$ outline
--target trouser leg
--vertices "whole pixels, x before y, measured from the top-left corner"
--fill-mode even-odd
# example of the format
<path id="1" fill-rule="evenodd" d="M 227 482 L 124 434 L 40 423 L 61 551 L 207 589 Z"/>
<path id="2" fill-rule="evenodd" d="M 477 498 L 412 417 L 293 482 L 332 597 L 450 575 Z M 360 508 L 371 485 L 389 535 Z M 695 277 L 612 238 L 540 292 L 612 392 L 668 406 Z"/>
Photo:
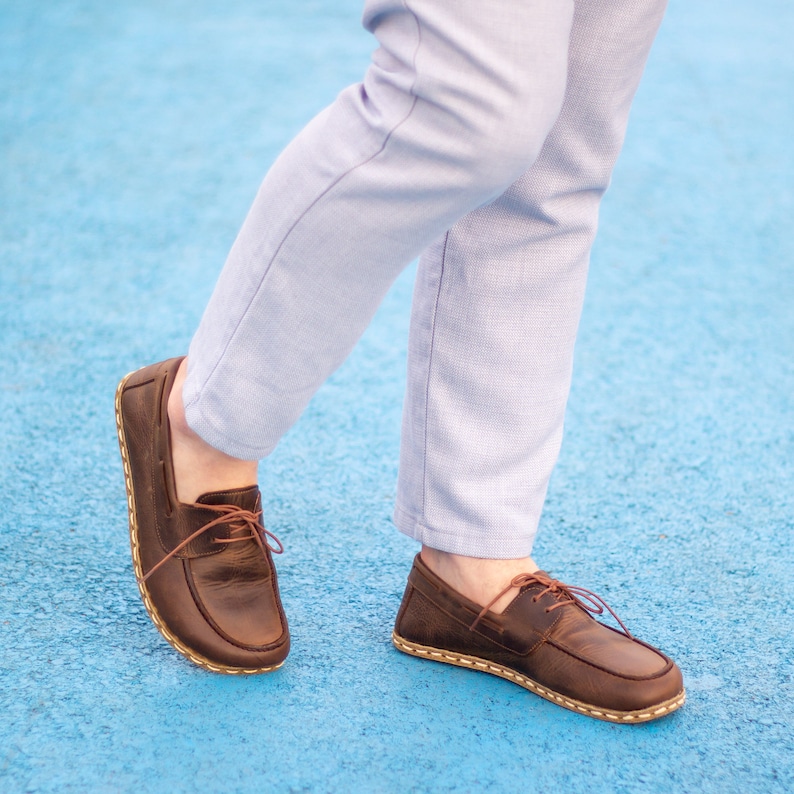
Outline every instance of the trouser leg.
<path id="1" fill-rule="evenodd" d="M 370 0 L 365 7 L 365 23 L 381 44 L 362 84 L 349 87 L 292 142 L 268 173 L 231 253 L 189 351 L 189 371 L 183 392 L 188 423 L 209 444 L 237 458 L 256 459 L 269 453 L 320 385 L 351 350 L 398 272 L 460 217 L 501 194 L 534 161 L 561 108 L 565 86 L 573 0 L 394 0 Z"/>
<path id="2" fill-rule="evenodd" d="M 435 549 L 476 557 L 517 558 L 530 554 L 549 478 L 559 450 L 577 328 L 600 201 L 622 143 L 630 105 L 664 9 L 665 0 L 578 0 L 572 27 L 567 90 L 562 111 L 534 165 L 496 201 L 465 216 L 421 258 L 415 291 L 409 346 L 408 385 L 404 416 L 396 522 L 401 530 Z"/>

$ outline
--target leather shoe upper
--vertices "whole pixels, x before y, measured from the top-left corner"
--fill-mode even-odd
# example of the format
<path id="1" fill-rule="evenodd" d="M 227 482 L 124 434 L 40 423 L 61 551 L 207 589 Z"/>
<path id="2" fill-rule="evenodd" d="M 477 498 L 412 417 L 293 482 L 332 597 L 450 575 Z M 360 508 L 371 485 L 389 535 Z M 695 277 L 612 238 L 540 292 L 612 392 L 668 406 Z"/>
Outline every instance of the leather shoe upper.
<path id="1" fill-rule="evenodd" d="M 624 712 L 640 711 L 683 694 L 682 674 L 673 661 L 656 648 L 598 622 L 564 586 L 543 572 L 525 576 L 526 582 L 503 613 L 484 612 L 438 577 L 417 557 L 411 572 L 395 630 L 398 637 L 428 648 L 443 650 L 490 661 L 521 674 L 555 693 L 595 707 Z"/>
<path id="2" fill-rule="evenodd" d="M 117 406 L 120 441 L 129 497 L 131 543 L 136 574 L 146 608 L 162 635 L 178 650 L 199 665 L 221 672 L 261 672 L 281 664 L 289 651 L 289 633 L 280 600 L 267 532 L 260 523 L 261 503 L 257 485 L 204 495 L 193 505 L 177 501 L 170 447 L 167 402 L 181 359 L 174 359 L 144 368 L 126 378 L 119 387 Z"/>

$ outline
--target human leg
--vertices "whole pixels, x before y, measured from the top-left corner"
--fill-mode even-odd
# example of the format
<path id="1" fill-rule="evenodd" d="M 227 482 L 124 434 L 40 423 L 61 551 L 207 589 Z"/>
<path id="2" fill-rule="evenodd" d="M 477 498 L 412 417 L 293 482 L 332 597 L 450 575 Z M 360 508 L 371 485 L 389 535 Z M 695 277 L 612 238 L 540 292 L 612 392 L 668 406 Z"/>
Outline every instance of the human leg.
<path id="1" fill-rule="evenodd" d="M 398 271 L 460 216 L 500 194 L 535 158 L 563 103 L 572 0 L 491 1 L 463 0 L 451 8 L 441 0 L 371 0 L 364 20 L 382 44 L 363 83 L 347 90 L 297 137 L 268 174 L 234 247 L 191 348 L 187 376 L 180 394 L 183 370 L 176 360 L 147 368 L 125 379 L 118 389 L 117 415 L 129 497 L 131 534 L 136 571 L 148 611 L 168 641 L 199 665 L 224 672 L 261 672 L 282 663 L 289 638 L 277 594 L 267 534 L 259 522 L 259 495 L 251 482 L 256 460 L 270 451 L 327 376 L 347 355 Z"/>
<path id="2" fill-rule="evenodd" d="M 395 519 L 400 529 L 436 551 L 425 555 L 436 571 L 446 553 L 458 556 L 461 565 L 478 558 L 505 559 L 504 582 L 520 571 L 532 546 L 551 470 L 558 454 L 591 244 L 596 230 L 599 204 L 623 141 L 629 109 L 665 5 L 664 0 L 613 2 L 577 2 L 571 37 L 568 80 L 564 106 L 535 164 L 497 200 L 465 216 L 423 255 L 417 276 L 409 347 L 408 380 Z"/>
<path id="3" fill-rule="evenodd" d="M 568 84 L 564 106 L 534 166 L 496 201 L 467 215 L 427 251 L 420 262 L 413 308 L 396 521 L 401 530 L 424 543 L 409 579 L 394 631 L 394 644 L 405 653 L 502 676 L 564 707 L 598 719 L 628 724 L 656 719 L 682 706 L 685 696 L 680 671 L 666 655 L 624 632 L 614 631 L 591 618 L 608 608 L 594 593 L 566 585 L 538 570 L 529 556 L 551 470 L 559 448 L 574 345 L 599 203 L 622 143 L 629 107 L 665 6 L 663 0 L 644 2 L 577 2 L 571 38 Z"/>

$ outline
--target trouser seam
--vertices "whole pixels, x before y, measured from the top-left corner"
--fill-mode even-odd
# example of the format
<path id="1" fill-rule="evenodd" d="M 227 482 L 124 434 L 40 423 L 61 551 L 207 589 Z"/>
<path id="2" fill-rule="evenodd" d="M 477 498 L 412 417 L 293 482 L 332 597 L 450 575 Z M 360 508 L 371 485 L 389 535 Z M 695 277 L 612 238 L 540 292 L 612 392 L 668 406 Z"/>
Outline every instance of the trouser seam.
<path id="1" fill-rule="evenodd" d="M 444 244 L 440 260 L 440 267 L 437 290 L 432 313 L 430 335 L 430 342 L 428 356 L 425 393 L 424 420 L 422 439 L 423 455 L 422 492 L 421 512 L 423 517 L 426 518 L 427 492 L 428 488 L 427 483 L 428 476 L 427 471 L 429 420 L 430 388 L 437 317 L 446 260 L 447 249 L 451 232 L 447 231 L 444 238 Z"/>

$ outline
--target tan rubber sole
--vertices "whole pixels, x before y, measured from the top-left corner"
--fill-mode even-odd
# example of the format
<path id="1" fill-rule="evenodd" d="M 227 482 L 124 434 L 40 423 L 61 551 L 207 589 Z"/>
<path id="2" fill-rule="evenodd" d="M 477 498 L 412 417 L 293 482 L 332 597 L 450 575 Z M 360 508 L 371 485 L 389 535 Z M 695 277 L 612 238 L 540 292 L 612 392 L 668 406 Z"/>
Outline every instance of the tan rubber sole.
<path id="1" fill-rule="evenodd" d="M 407 654 L 444 663 L 485 672 L 512 681 L 551 702 L 573 711 L 604 721 L 623 724 L 648 722 L 662 717 L 678 709 L 684 704 L 686 696 L 684 689 L 672 699 L 642 710 L 624 712 L 615 710 L 610 711 L 564 696 L 549 689 L 507 667 L 480 658 L 422 645 L 406 640 L 393 631 L 392 640 L 397 649 Z"/>
<path id="2" fill-rule="evenodd" d="M 134 571 L 143 603 L 148 614 L 160 634 L 176 651 L 198 666 L 212 672 L 233 675 L 257 674 L 274 671 L 282 666 L 284 662 L 269 666 L 253 668 L 242 668 L 226 666 L 208 659 L 182 643 L 168 628 L 155 608 L 145 584 L 142 580 L 144 575 L 140 555 L 137 514 L 128 452 L 121 412 L 121 401 L 124 387 L 133 373 L 127 375 L 120 383 L 116 391 L 115 404 L 115 413 L 119 444 L 124 472 L 129 520 L 130 541 Z"/>

